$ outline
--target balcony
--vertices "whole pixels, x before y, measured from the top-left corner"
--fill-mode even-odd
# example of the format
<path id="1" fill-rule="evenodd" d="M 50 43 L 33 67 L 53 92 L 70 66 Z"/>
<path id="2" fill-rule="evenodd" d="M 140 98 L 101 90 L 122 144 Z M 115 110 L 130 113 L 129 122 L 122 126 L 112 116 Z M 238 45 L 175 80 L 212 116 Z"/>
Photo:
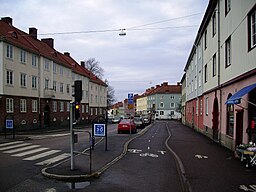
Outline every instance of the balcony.
<path id="1" fill-rule="evenodd" d="M 56 93 L 54 89 L 48 88 L 49 89 L 44 89 L 44 98 L 55 98 L 55 95 Z"/>

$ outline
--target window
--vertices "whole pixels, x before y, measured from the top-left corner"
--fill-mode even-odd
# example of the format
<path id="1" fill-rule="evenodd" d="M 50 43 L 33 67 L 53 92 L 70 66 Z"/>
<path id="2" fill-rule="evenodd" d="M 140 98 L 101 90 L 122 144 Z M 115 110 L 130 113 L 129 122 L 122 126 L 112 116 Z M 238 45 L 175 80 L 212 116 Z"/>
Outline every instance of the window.
<path id="1" fill-rule="evenodd" d="M 214 37 L 216 33 L 216 12 L 214 11 L 212 18 L 212 36 Z"/>
<path id="2" fill-rule="evenodd" d="M 49 89 L 49 79 L 45 79 L 45 89 Z"/>
<path id="3" fill-rule="evenodd" d="M 52 108 L 53 106 L 53 112 L 57 112 L 57 101 L 53 101 L 52 106 L 53 104 Z"/>
<path id="4" fill-rule="evenodd" d="M 196 101 L 196 115 L 198 115 L 198 98 Z"/>
<path id="5" fill-rule="evenodd" d="M 59 66 L 60 74 L 62 77 L 64 74 L 64 70 L 62 66 Z"/>
<path id="6" fill-rule="evenodd" d="M 24 112 L 22 113 L 26 112 L 26 99 L 20 99 L 20 112 Z"/>
<path id="7" fill-rule="evenodd" d="M 231 0 L 225 0 L 225 15 L 227 15 L 231 9 Z"/>
<path id="8" fill-rule="evenodd" d="M 170 115 L 173 116 L 174 116 L 174 111 L 172 111 L 174 110 L 170 111 Z"/>
<path id="9" fill-rule="evenodd" d="M 50 61 L 48 59 L 44 59 L 44 69 L 45 71 L 49 71 L 50 69 Z"/>
<path id="10" fill-rule="evenodd" d="M 213 57 L 213 67 L 212 65 L 213 69 L 212 67 L 213 75 L 212 73 L 213 77 L 216 76 L 217 71 L 216 64 L 216 54 L 214 54 Z"/>
<path id="11" fill-rule="evenodd" d="M 160 111 L 160 115 L 164 115 L 164 111 Z"/>
<path id="12" fill-rule="evenodd" d="M 53 73 L 56 74 L 57 72 L 57 64 L 55 63 L 53 63 Z"/>
<path id="13" fill-rule="evenodd" d="M 90 112 L 89 111 L 89 107 L 90 106 L 86 105 L 86 113 Z"/>
<path id="14" fill-rule="evenodd" d="M 36 55 L 32 54 L 32 67 L 36 67 L 37 65 L 37 63 L 38 59 Z"/>
<path id="15" fill-rule="evenodd" d="M 60 93 L 63 93 L 64 91 L 64 84 L 62 83 L 60 83 Z"/>
<path id="16" fill-rule="evenodd" d="M 32 100 L 32 112 L 37 112 L 37 100 Z"/>
<path id="17" fill-rule="evenodd" d="M 13 85 L 13 71 L 11 71 L 7 70 L 6 73 L 6 84 L 9 85 Z"/>
<path id="18" fill-rule="evenodd" d="M 68 113 L 70 110 L 70 102 L 66 102 L 67 109 L 66 107 Z"/>
<path id="19" fill-rule="evenodd" d="M 202 115 L 203 111 L 203 102 L 201 98 L 200 100 L 200 115 Z"/>
<path id="20" fill-rule="evenodd" d="M 8 44 L 7 45 L 6 57 L 10 59 L 13 59 L 13 46 Z"/>
<path id="21" fill-rule="evenodd" d="M 225 45 L 225 66 L 226 68 L 230 66 L 231 64 L 231 38 L 230 37 L 226 40 Z"/>
<path id="22" fill-rule="evenodd" d="M 226 125 L 227 129 L 226 131 L 227 135 L 228 135 L 233 137 L 234 127 L 234 105 L 230 104 L 229 104 L 226 106 L 227 110 L 226 108 L 227 112 L 227 127 Z M 227 99 L 229 99 L 232 95 L 233 94 L 229 94 Z"/>
<path id="23" fill-rule="evenodd" d="M 204 48 L 207 49 L 207 30 L 205 30 L 204 35 Z"/>
<path id="24" fill-rule="evenodd" d="M 32 88 L 35 89 L 37 88 L 37 77 L 36 76 L 32 76 Z"/>
<path id="25" fill-rule="evenodd" d="M 20 52 L 20 62 L 22 63 L 26 63 L 26 51 L 22 50 Z"/>
<path id="26" fill-rule="evenodd" d="M 70 91 L 70 85 L 68 83 L 66 86 L 66 91 L 69 95 Z"/>
<path id="27" fill-rule="evenodd" d="M 248 17 L 248 49 L 249 51 L 254 48 L 256 47 L 256 6 L 254 6 L 254 8 L 249 12 Z"/>
<path id="28" fill-rule="evenodd" d="M 84 113 L 85 111 L 85 107 L 86 106 L 82 105 L 81 112 Z"/>
<path id="29" fill-rule="evenodd" d="M 60 103 L 60 112 L 63 112 L 64 110 L 64 102 L 62 100 Z"/>
<path id="30" fill-rule="evenodd" d="M 170 96 L 170 99 L 175 99 L 175 96 Z"/>
<path id="31" fill-rule="evenodd" d="M 198 80 L 198 86 L 201 87 L 202 81 L 201 70 L 199 71 Z"/>
<path id="32" fill-rule="evenodd" d="M 208 79 L 208 75 L 207 64 L 206 64 L 204 68 L 204 79 L 205 81 L 203 82 L 207 83 Z"/>
<path id="33" fill-rule="evenodd" d="M 160 102 L 159 105 L 160 108 L 163 108 L 164 107 L 164 103 L 162 102 Z"/>
<path id="34" fill-rule="evenodd" d="M 208 115 L 208 96 L 205 100 L 205 113 L 207 117 Z"/>
<path id="35" fill-rule="evenodd" d="M 22 87 L 26 87 L 26 81 L 27 75 L 23 73 L 21 73 L 20 76 L 20 86 Z"/>
<path id="36" fill-rule="evenodd" d="M 12 98 L 6 98 L 6 112 L 9 113 L 13 113 L 14 111 L 14 103 Z"/>
<path id="37" fill-rule="evenodd" d="M 175 103 L 170 103 L 170 107 L 173 108 L 175 108 Z"/>
<path id="38" fill-rule="evenodd" d="M 56 93 L 57 83 L 56 81 L 53 81 L 53 89 Z"/>

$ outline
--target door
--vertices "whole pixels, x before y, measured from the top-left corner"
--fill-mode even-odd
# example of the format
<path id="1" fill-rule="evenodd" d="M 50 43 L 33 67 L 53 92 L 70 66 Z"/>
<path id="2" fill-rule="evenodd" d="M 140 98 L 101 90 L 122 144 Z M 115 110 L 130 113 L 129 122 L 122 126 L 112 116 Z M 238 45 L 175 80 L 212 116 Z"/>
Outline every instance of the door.
<path id="1" fill-rule="evenodd" d="M 49 127 L 50 125 L 50 118 L 51 120 L 50 115 L 50 109 L 49 105 L 46 105 L 44 109 L 44 125 L 45 127 Z"/>
<path id="2" fill-rule="evenodd" d="M 239 111 L 236 114 L 236 146 L 242 144 L 243 134 L 243 110 Z"/>
<path id="3" fill-rule="evenodd" d="M 219 120 L 219 115 L 218 104 L 218 100 L 216 97 L 214 100 L 213 109 L 212 116 L 213 114 L 212 121 L 213 136 L 213 140 L 219 141 L 218 140 L 218 136 L 219 132 L 218 128 Z"/>

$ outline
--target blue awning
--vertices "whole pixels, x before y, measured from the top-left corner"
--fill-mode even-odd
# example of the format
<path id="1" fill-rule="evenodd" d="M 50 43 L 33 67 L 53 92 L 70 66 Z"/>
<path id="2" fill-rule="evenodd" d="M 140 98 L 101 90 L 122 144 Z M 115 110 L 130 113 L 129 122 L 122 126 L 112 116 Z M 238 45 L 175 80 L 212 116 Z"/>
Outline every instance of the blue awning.
<path id="1" fill-rule="evenodd" d="M 239 104 L 240 102 L 241 97 L 242 97 L 246 94 L 248 93 L 255 88 L 256 88 L 256 83 L 254 84 L 253 84 L 243 88 L 237 92 L 228 99 L 225 104 Z"/>

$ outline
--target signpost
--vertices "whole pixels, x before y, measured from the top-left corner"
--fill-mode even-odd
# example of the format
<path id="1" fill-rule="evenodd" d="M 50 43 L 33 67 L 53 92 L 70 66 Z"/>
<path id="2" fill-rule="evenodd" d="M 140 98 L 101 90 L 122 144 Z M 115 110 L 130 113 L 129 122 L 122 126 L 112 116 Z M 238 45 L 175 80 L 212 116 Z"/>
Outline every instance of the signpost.
<path id="1" fill-rule="evenodd" d="M 12 116 L 10 117 L 6 117 L 5 122 L 5 139 L 7 135 L 7 130 L 11 130 L 12 131 L 13 139 L 15 138 L 14 123 L 13 117 Z"/>
<path id="2" fill-rule="evenodd" d="M 106 127 L 105 124 L 94 124 L 94 136 L 101 137 L 105 137 L 106 130 L 105 132 L 106 129 L 104 128 Z"/>

